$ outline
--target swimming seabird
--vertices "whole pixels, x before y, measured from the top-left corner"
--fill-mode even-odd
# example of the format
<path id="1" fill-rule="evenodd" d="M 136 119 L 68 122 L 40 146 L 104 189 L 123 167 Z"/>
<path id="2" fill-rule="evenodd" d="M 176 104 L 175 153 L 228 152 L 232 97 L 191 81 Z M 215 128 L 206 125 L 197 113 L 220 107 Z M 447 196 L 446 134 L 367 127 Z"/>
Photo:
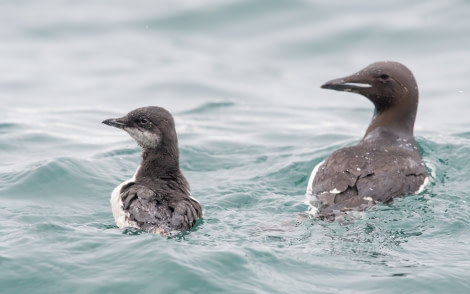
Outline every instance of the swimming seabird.
<path id="1" fill-rule="evenodd" d="M 104 120 L 104 124 L 122 129 L 135 139 L 142 150 L 142 160 L 132 179 L 126 181 L 115 188 L 112 193 L 111 200 L 112 211 L 118 228 L 133 227 L 152 233 L 158 233 L 164 235 L 171 235 L 177 232 L 190 229 L 203 214 L 200 204 L 190 195 L 190 186 L 180 170 L 178 142 L 173 117 L 168 111 L 160 107 L 150 106 L 133 110 L 123 117 Z"/>
<path id="2" fill-rule="evenodd" d="M 332 220 L 348 211 L 362 211 L 377 203 L 388 203 L 397 197 L 418 192 L 427 179 L 427 171 L 423 164 L 413 133 L 418 104 L 418 87 L 412 72 L 405 66 L 397 62 L 376 62 L 356 73 L 346 77 L 332 80 L 324 84 L 321 88 L 355 93 L 363 95 L 371 101 L 375 107 L 374 115 L 362 139 L 357 145 L 340 149 L 331 154 L 325 161 L 315 168 L 311 175 L 307 189 L 308 202 L 316 209 L 317 216 L 324 219 Z"/>

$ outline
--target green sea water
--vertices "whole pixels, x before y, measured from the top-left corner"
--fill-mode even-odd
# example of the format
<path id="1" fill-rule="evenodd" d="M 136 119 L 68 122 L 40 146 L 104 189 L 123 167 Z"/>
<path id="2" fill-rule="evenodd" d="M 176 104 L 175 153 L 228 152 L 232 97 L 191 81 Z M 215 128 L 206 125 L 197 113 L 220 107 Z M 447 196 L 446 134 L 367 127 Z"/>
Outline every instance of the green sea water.
<path id="1" fill-rule="evenodd" d="M 470 1 L 282 1 L 255 0 L 251 1 L 31 1 L 0 1 L 0 61 L 2 72 L 0 79 L 0 293 L 470 293 L 470 206 L 469 202 L 470 126 L 470 62 Z M 372 104 L 358 95 L 323 90 L 318 87 L 328 80 L 350 74 L 377 60 L 397 60 L 412 69 L 420 87 L 420 102 L 415 129 L 416 138 L 431 180 L 422 193 L 372 208 L 350 224 L 331 223 L 303 217 L 307 209 L 304 195 L 311 169 L 334 150 L 359 142 L 372 116 Z M 120 229 L 115 225 L 109 201 L 112 189 L 133 175 L 140 159 L 140 150 L 128 134 L 101 124 L 104 119 L 120 116 L 135 108 L 150 105 L 165 106 L 174 116 L 179 140 L 182 170 L 205 213 L 194 229 L 169 238 L 130 229 Z"/>

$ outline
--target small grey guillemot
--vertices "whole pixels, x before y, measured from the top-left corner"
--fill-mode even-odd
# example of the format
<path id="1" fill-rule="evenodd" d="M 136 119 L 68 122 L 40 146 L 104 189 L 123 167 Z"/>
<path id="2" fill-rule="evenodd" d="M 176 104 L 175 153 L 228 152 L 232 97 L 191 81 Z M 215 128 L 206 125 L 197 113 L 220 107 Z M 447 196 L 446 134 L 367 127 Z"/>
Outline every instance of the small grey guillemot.
<path id="1" fill-rule="evenodd" d="M 142 149 L 142 160 L 132 179 L 124 182 L 113 190 L 111 197 L 112 212 L 118 227 L 134 227 L 152 233 L 157 233 L 163 235 L 172 235 L 177 232 L 190 229 L 203 214 L 200 204 L 190 195 L 190 186 L 180 170 L 178 142 L 173 117 L 168 111 L 160 107 L 150 106 L 133 110 L 123 117 L 105 120 L 101 123 L 119 128 L 127 132 L 138 144 Z"/>
<path id="2" fill-rule="evenodd" d="M 307 189 L 307 200 L 315 214 L 322 219 L 333 220 L 342 218 L 347 211 L 362 211 L 377 203 L 389 203 L 395 198 L 418 192 L 427 181 L 427 171 L 423 164 L 413 133 L 418 104 L 418 87 L 412 72 L 402 64 L 390 61 L 373 63 L 362 70 L 347 77 L 332 80 L 324 84 L 320 88 L 357 93 L 367 97 L 375 106 L 373 118 L 362 139 L 357 145 L 340 149 L 331 154 L 328 158 L 314 169 L 310 177 Z"/>

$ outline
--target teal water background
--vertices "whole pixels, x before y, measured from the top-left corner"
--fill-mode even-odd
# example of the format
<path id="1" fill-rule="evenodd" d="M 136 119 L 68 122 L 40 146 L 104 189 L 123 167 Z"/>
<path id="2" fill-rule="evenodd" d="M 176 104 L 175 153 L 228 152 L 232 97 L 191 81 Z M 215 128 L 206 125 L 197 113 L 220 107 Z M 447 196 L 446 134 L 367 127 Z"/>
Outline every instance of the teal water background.
<path id="1" fill-rule="evenodd" d="M 0 150 L 0 293 L 470 293 L 470 168 L 470 2 L 462 0 L 438 1 L 310 1 L 288 0 L 215 1 L 112 1 L 0 0 Z M 420 102 L 415 132 L 424 161 L 431 174 L 431 182 L 421 194 L 371 209 L 352 224 L 344 225 L 300 218 L 308 207 L 303 203 L 308 177 L 313 167 L 337 148 L 354 144 L 361 138 L 372 115 L 372 104 L 358 95 L 323 90 L 318 87 L 327 80 L 350 74 L 377 60 L 397 60 L 412 69 L 420 87 Z M 193 195 L 203 204 L 205 216 L 196 228 L 171 239 L 115 226 L 108 199 L 113 188 L 133 175 L 141 152 L 129 135 L 101 124 L 101 120 L 122 115 L 135 108 L 149 105 L 163 106 L 174 114 L 179 138 L 182 170 L 190 183 Z"/>

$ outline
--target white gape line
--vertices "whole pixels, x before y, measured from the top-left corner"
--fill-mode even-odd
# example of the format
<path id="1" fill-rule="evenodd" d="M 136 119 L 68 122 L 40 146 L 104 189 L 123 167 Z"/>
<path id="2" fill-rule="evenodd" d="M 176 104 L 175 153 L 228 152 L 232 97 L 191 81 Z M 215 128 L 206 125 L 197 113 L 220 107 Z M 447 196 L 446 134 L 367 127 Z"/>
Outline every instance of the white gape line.
<path id="1" fill-rule="evenodd" d="M 127 184 L 135 181 L 138 172 L 140 168 L 140 164 L 132 178 L 122 183 L 115 188 L 112 192 L 110 201 L 114 218 L 117 225 L 120 228 L 130 227 L 139 228 L 136 222 L 129 220 L 130 215 L 123 210 L 123 205 L 120 193 L 122 187 Z"/>

